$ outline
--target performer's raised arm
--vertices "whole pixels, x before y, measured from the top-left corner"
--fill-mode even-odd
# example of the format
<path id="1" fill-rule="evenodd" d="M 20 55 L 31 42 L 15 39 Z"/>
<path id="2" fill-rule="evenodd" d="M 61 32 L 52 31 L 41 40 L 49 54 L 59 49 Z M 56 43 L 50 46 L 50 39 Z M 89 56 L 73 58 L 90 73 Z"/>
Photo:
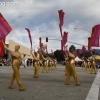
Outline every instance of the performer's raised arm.
<path id="1" fill-rule="evenodd" d="M 5 49 L 6 49 L 10 52 L 12 53 L 14 51 L 12 51 L 7 47 L 3 41 L 2 42 L 3 44 Z"/>

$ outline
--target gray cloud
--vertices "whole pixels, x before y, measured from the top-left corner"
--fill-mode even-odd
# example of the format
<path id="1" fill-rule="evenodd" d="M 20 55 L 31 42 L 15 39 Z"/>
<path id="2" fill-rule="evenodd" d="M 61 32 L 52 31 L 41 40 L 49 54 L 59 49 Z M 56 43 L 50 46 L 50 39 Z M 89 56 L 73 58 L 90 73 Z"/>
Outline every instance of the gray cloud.
<path id="1" fill-rule="evenodd" d="M 69 32 L 68 33 L 68 41 L 69 41 L 86 45 L 88 44 L 87 39 L 91 34 L 88 32 L 84 30 L 80 29 L 75 30 L 74 28 L 76 27 L 85 29 L 91 32 L 93 26 L 100 23 L 99 19 L 100 17 L 100 5 L 99 7 L 100 1 L 98 0 L 93 0 L 89 1 L 83 0 L 76 0 L 78 1 L 72 0 L 33 0 L 27 1 L 29 0 L 22 0 L 24 1 L 18 0 L 12 0 L 8 2 L 18 2 L 19 4 L 19 6 L 8 6 L 4 7 L 0 6 L 0 11 L 4 16 L 12 27 L 13 29 L 13 30 L 7 37 L 7 41 L 10 39 L 14 40 L 17 42 L 21 43 L 21 44 L 29 46 L 29 40 L 27 36 L 27 33 L 24 28 L 26 27 L 30 28 L 32 34 L 33 40 L 33 46 L 38 46 L 39 42 L 38 38 L 41 37 L 43 38 L 43 42 L 46 43 L 45 41 L 45 37 L 54 38 L 60 39 L 61 38 L 59 29 L 58 25 L 59 23 L 58 10 L 63 9 L 63 10 L 65 13 L 64 20 L 63 31 Z M 46 44 L 48 44 L 49 51 L 51 51 L 51 48 L 55 50 L 59 48 L 60 50 L 60 42 L 58 41 L 50 41 Z M 78 48 L 81 48 L 81 46 L 79 45 L 74 45 Z M 0 0 L 0 2 L 5 1 L 3 2 L 7 2 L 7 0 Z M 70 43 L 66 43 L 70 46 L 72 44 Z M 25 37 L 25 42 L 24 40 Z"/>

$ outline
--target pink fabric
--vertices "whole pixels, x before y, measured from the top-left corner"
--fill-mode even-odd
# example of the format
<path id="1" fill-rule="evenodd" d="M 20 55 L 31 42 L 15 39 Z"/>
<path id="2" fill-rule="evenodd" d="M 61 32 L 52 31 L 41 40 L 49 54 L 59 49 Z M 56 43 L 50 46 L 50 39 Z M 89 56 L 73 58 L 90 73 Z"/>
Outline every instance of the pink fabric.
<path id="1" fill-rule="evenodd" d="M 62 28 L 64 21 L 64 16 L 65 12 L 64 14 L 63 10 L 58 10 L 59 16 L 59 22 L 60 20 L 59 26 L 61 34 L 61 38 L 62 36 Z"/>
<path id="2" fill-rule="evenodd" d="M 100 25 L 98 25 L 100 24 L 96 25 L 92 28 L 91 41 L 91 46 L 94 46 L 99 47 L 100 45 L 99 41 L 100 31 Z"/>
<path id="3" fill-rule="evenodd" d="M 4 37 L 4 38 L 11 32 L 12 28 L 11 27 L 5 19 L 1 13 L 0 14 L 0 35 Z"/>
<path id="4" fill-rule="evenodd" d="M 24 28 L 27 30 L 30 41 L 31 45 L 31 50 L 32 48 L 32 39 L 30 31 L 28 28 Z"/>
<path id="5" fill-rule="evenodd" d="M 68 32 L 64 32 L 64 34 L 62 38 L 62 48 L 63 48 L 67 41 L 67 38 L 68 38 Z M 62 49 L 63 50 L 63 49 Z"/>
<path id="6" fill-rule="evenodd" d="M 77 51 L 77 55 L 80 59 L 81 57 L 79 49 Z"/>
<path id="7" fill-rule="evenodd" d="M 59 25 L 61 36 L 62 38 L 62 27 Z"/>
<path id="8" fill-rule="evenodd" d="M 84 54 L 85 56 L 86 49 L 84 45 L 82 48 L 82 54 Z"/>
<path id="9" fill-rule="evenodd" d="M 4 56 L 5 51 L 4 46 L 1 41 L 0 44 L 0 56 Z M 0 37 L 0 40 L 3 40 L 5 44 L 5 39 L 2 38 L 4 37 Z"/>

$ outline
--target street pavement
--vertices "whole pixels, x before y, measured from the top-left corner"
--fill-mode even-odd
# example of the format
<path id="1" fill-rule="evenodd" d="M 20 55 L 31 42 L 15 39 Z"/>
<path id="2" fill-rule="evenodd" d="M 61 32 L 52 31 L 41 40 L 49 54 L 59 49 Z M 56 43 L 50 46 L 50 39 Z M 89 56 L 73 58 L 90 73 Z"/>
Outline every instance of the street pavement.
<path id="1" fill-rule="evenodd" d="M 79 67 L 76 67 L 77 75 L 79 80 L 81 84 L 80 86 L 76 86 L 74 80 L 72 76 L 71 80 L 70 85 L 65 85 L 65 80 L 66 78 L 64 70 L 65 66 L 61 65 L 58 65 L 58 68 L 53 70 L 50 70 L 47 74 L 46 72 L 42 73 L 42 71 L 41 73 L 42 67 L 40 67 L 40 71 L 39 78 L 35 78 L 33 77 L 34 67 L 31 66 L 24 69 L 24 68 L 22 65 L 20 69 L 20 73 L 22 81 L 22 82 L 25 88 L 25 91 L 19 91 L 18 88 L 16 80 L 15 79 L 14 86 L 13 84 L 14 89 L 8 89 L 8 84 L 10 79 L 13 72 L 11 66 L 0 66 L 0 100 L 86 100 L 88 93 L 90 90 L 93 82 L 96 76 L 95 74 L 91 74 L 87 71 L 81 69 L 83 68 Z M 98 100 L 100 100 L 100 96 L 99 94 Z"/>

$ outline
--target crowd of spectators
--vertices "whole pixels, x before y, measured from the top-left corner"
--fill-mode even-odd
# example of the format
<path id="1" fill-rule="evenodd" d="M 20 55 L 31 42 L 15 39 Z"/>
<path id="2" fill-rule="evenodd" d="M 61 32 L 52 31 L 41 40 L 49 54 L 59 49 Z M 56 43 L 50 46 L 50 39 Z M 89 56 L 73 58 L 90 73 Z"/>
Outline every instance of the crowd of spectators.
<path id="1" fill-rule="evenodd" d="M 12 62 L 11 64 L 11 59 L 0 58 L 0 66 L 11 66 Z"/>

